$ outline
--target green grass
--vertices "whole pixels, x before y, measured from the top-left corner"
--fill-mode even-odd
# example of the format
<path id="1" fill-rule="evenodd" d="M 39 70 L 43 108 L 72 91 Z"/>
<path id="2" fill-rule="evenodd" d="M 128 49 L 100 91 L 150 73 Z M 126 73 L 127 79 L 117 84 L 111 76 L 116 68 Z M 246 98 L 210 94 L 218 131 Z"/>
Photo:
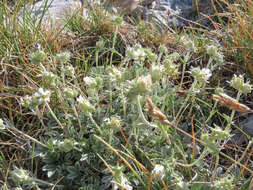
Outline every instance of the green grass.
<path id="1" fill-rule="evenodd" d="M 247 106 L 238 102 L 246 102 L 251 93 L 251 84 L 239 74 L 243 74 L 242 62 L 247 64 L 250 72 L 250 64 L 240 51 L 231 56 L 229 46 L 213 43 L 209 30 L 186 30 L 185 32 L 161 31 L 147 23 L 142 23 L 132 26 L 122 23 L 120 17 L 113 18 L 102 13 L 102 6 L 90 10 L 91 17 L 88 21 L 78 13 L 74 16 L 70 16 L 64 28 L 69 30 L 68 34 L 44 30 L 28 20 L 22 25 L 18 24 L 17 13 L 25 3 L 20 1 L 13 7 L 5 1 L 0 3 L 0 22 L 6 21 L 7 25 L 1 25 L 0 42 L 0 74 L 0 186 L 4 189 L 109 189 L 176 189 L 252 189 L 252 139 L 238 127 L 237 118 L 242 118 L 241 112 L 250 110 Z M 246 21 L 247 15 L 240 17 L 235 13 L 233 19 L 225 23 L 220 14 L 214 15 L 218 20 L 212 24 L 218 33 L 221 26 L 232 27 L 237 17 Z M 233 145 L 229 140 L 236 131 L 247 136 L 248 144 Z M 231 35 L 236 35 L 237 40 L 248 44 L 252 43 L 252 39 L 240 34 L 236 31 L 225 35 L 232 49 Z M 229 12 L 232 5 L 223 1 Z M 40 44 L 41 49 L 34 49 L 34 44 Z M 245 7 L 244 1 L 237 1 Z M 223 94 L 229 94 L 232 99 Z M 253 11 L 249 7 L 249 14 Z"/>

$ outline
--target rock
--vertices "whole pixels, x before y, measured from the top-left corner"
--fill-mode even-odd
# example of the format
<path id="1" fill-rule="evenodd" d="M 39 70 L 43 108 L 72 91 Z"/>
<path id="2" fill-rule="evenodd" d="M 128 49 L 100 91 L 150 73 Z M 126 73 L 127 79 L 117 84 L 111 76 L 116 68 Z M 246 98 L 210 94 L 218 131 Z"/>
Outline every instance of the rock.
<path id="1" fill-rule="evenodd" d="M 241 121 L 242 129 L 243 131 L 250 136 L 253 137 L 253 115 L 250 115 L 249 117 L 242 122 Z"/>
<path id="2" fill-rule="evenodd" d="M 66 16 L 76 14 L 76 11 L 80 10 L 83 4 L 87 2 L 97 3 L 103 3 L 108 4 L 107 2 L 111 3 L 112 7 L 118 7 L 119 13 L 123 15 L 132 15 L 132 19 L 125 20 L 128 21 L 134 19 L 138 22 L 140 18 L 151 23 L 155 23 L 158 27 L 167 28 L 173 26 L 180 26 L 183 24 L 188 24 L 187 20 L 194 20 L 197 16 L 197 12 L 196 14 L 197 7 L 200 12 L 205 11 L 210 8 L 210 0 L 198 0 L 198 6 L 194 5 L 195 0 L 92 0 L 42 0 L 31 6 L 23 8 L 19 16 L 22 24 L 27 24 L 27 18 L 31 18 L 37 23 L 41 21 L 42 27 L 47 28 L 55 28 L 59 27 L 64 26 L 66 20 Z M 87 6 L 83 7 L 82 12 L 83 16 L 88 16 L 88 9 L 89 5 L 87 4 Z"/>
<path id="3" fill-rule="evenodd" d="M 120 14 L 127 15 L 131 14 L 133 11 L 134 10 L 135 10 L 140 3 L 140 1 L 138 0 L 110 0 L 113 6 L 119 7 L 120 9 Z"/>
<path id="4" fill-rule="evenodd" d="M 67 16 L 75 14 L 78 10 L 80 10 L 82 6 L 82 2 L 79 0 L 42 0 L 32 5 L 34 6 L 24 7 L 22 11 L 20 12 L 19 17 L 22 24 L 26 24 L 31 18 L 35 23 L 41 22 L 39 21 L 41 20 L 42 27 L 45 27 L 47 29 L 50 27 L 55 28 L 63 26 L 66 22 L 63 21 L 65 21 Z M 83 9 L 83 14 L 86 15 L 85 11 L 87 10 Z"/>
<path id="5" fill-rule="evenodd" d="M 183 24 L 188 24 L 188 20 L 195 21 L 198 16 L 197 11 L 208 13 L 206 12 L 211 10 L 209 10 L 211 6 L 211 1 L 209 0 L 198 0 L 198 5 L 194 4 L 195 0 L 158 0 L 157 2 L 156 0 L 156 5 L 152 11 L 151 9 L 147 11 L 145 16 L 142 16 L 148 18 L 149 21 L 155 20 L 155 22 L 160 22 L 166 25 L 165 26 L 165 27 L 170 26 L 177 25 L 175 26 L 180 26 Z"/>
<path id="6" fill-rule="evenodd" d="M 249 115 L 249 116 L 237 125 L 248 135 L 252 137 L 253 137 L 253 115 Z M 230 143 L 238 145 L 241 145 L 245 143 L 247 144 L 248 142 L 248 137 L 247 139 L 246 135 L 242 134 L 241 132 L 236 130 L 237 131 L 236 133 L 231 139 Z"/>

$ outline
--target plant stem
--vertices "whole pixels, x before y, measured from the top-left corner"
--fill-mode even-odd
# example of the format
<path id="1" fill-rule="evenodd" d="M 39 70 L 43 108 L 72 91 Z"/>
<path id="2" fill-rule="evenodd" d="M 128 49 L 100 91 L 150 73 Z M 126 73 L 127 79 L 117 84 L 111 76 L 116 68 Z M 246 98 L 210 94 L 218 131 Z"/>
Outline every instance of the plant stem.
<path id="1" fill-rule="evenodd" d="M 96 122 L 93 118 L 91 113 L 88 113 L 88 115 L 90 119 L 95 126 L 99 132 L 100 136 L 101 135 L 104 133 L 102 131 Z"/>
<path id="2" fill-rule="evenodd" d="M 34 138 L 30 136 L 19 130 L 13 125 L 11 127 L 7 125 L 6 127 L 15 131 L 29 139 L 38 144 L 48 149 L 48 147 L 43 143 L 42 143 Z"/>
<path id="3" fill-rule="evenodd" d="M 142 111 L 142 109 L 140 101 L 140 95 L 138 95 L 137 98 L 137 104 L 139 113 L 144 123 L 149 126 L 152 127 L 156 128 L 156 126 L 149 123 L 146 119 Z"/>
<path id="4" fill-rule="evenodd" d="M 216 154 L 216 160 L 215 165 L 212 176 L 212 182 L 214 180 L 217 172 L 217 170 L 219 163 L 219 154 Z"/>
<path id="5" fill-rule="evenodd" d="M 45 102 L 45 104 L 48 109 L 50 113 L 53 117 L 59 126 L 64 130 L 65 129 L 63 125 L 61 123 L 57 118 L 56 116 L 47 102 Z"/>
<path id="6" fill-rule="evenodd" d="M 199 162 L 206 156 L 208 152 L 207 153 L 207 148 L 205 148 L 202 153 L 198 158 L 198 159 L 193 162 L 190 164 L 183 164 L 178 162 L 177 164 L 184 167 L 191 167 L 195 165 Z"/>

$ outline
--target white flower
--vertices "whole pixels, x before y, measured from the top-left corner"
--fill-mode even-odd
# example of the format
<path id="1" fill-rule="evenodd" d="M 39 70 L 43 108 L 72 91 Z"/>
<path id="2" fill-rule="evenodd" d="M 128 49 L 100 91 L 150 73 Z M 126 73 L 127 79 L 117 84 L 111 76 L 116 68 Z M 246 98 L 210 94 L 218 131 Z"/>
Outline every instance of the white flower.
<path id="1" fill-rule="evenodd" d="M 0 131 L 5 129 L 6 127 L 4 124 L 2 119 L 0 119 Z"/>
<path id="2" fill-rule="evenodd" d="M 92 106 L 88 100 L 89 99 L 87 99 L 80 95 L 77 99 L 77 101 L 79 104 L 79 105 L 83 112 L 87 112 L 95 110 L 94 106 Z"/>
<path id="3" fill-rule="evenodd" d="M 210 70 L 211 69 L 205 68 L 204 67 L 201 71 L 203 75 L 203 78 L 205 78 L 205 80 L 209 80 L 209 79 L 212 75 L 212 74 Z"/>
<path id="4" fill-rule="evenodd" d="M 41 49 L 41 45 L 37 43 L 34 44 L 34 48 L 36 51 L 40 51 Z"/>
<path id="5" fill-rule="evenodd" d="M 145 53 L 143 49 L 138 49 L 133 51 L 133 56 L 134 60 L 140 61 L 144 61 L 145 59 Z"/>
<path id="6" fill-rule="evenodd" d="M 155 165 L 155 167 L 152 171 L 152 174 L 156 176 L 158 176 L 162 179 L 164 176 L 165 178 L 165 170 L 164 166 L 157 164 L 159 165 Z"/>
<path id="7" fill-rule="evenodd" d="M 108 74 L 112 77 L 112 81 L 116 81 L 120 82 L 121 78 L 122 78 L 122 74 L 120 70 L 115 67 L 114 67 L 110 70 L 112 71 Z"/>
<path id="8" fill-rule="evenodd" d="M 51 93 L 49 90 L 44 90 L 43 88 L 39 88 L 38 93 L 37 91 L 34 95 L 34 97 L 38 99 L 39 103 L 48 102 L 50 101 L 50 97 Z"/>
<path id="9" fill-rule="evenodd" d="M 196 49 L 195 44 L 193 40 L 188 37 L 189 36 L 183 35 L 185 36 L 182 36 L 180 40 L 183 45 L 185 46 L 186 50 L 193 52 L 196 52 L 197 51 L 197 47 Z"/>
<path id="10" fill-rule="evenodd" d="M 120 186 L 127 190 L 131 190 L 134 188 L 131 186 L 127 184 L 129 183 L 126 177 L 122 176 L 121 175 L 120 182 Z M 113 186 L 113 190 L 116 190 L 120 188 L 117 184 L 114 184 Z"/>
<path id="11" fill-rule="evenodd" d="M 198 67 L 194 67 L 196 68 L 192 68 L 190 72 L 195 79 L 196 80 L 199 82 L 208 82 L 208 81 L 212 74 L 210 70 L 211 69 L 205 68 L 201 69 Z"/>
<path id="12" fill-rule="evenodd" d="M 97 84 L 96 80 L 94 78 L 90 77 L 84 77 L 83 80 L 87 86 L 91 87 L 95 87 Z"/>
<path id="13" fill-rule="evenodd" d="M 128 59 L 132 59 L 138 62 L 140 61 L 144 61 L 146 56 L 145 50 L 141 47 L 142 46 L 138 44 L 133 47 L 128 47 L 126 51 L 126 56 Z"/>
<path id="14" fill-rule="evenodd" d="M 31 104 L 32 100 L 32 97 L 27 95 L 25 96 L 24 97 L 20 99 L 21 103 L 21 105 L 27 107 Z"/>

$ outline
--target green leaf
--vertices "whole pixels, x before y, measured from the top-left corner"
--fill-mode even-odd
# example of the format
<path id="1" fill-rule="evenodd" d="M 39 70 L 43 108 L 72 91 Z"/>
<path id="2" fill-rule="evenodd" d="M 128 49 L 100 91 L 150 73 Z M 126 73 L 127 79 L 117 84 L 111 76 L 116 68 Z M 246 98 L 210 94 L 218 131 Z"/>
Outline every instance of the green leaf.
<path id="1" fill-rule="evenodd" d="M 248 179 L 241 187 L 239 190 L 250 190 L 250 185 L 251 179 Z"/>

